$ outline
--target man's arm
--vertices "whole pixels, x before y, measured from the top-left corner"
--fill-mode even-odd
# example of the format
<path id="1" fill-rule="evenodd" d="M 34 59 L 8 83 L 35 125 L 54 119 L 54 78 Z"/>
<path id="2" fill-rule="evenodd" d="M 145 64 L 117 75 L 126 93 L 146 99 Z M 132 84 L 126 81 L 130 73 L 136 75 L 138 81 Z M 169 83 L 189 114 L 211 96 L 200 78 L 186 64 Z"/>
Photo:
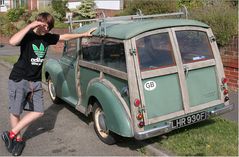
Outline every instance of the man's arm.
<path id="1" fill-rule="evenodd" d="M 88 31 L 84 33 L 76 34 L 64 34 L 60 35 L 59 41 L 60 40 L 67 40 L 83 37 L 89 37 L 93 35 L 91 33 L 95 31 L 96 29 L 97 28 L 93 28 Z"/>
<path id="2" fill-rule="evenodd" d="M 26 34 L 30 29 L 33 29 L 38 26 L 42 25 L 42 26 L 46 25 L 45 23 L 37 21 L 35 21 L 31 23 L 15 34 L 10 38 L 9 43 L 14 46 L 18 45 Z"/>

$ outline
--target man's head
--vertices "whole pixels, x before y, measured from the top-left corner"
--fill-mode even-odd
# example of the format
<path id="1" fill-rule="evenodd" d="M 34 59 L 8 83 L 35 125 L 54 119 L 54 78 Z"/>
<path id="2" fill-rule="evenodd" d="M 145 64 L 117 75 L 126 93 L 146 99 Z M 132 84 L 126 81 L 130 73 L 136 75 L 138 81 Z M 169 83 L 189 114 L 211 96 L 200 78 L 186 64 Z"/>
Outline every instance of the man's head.
<path id="1" fill-rule="evenodd" d="M 35 20 L 38 21 L 48 24 L 46 26 L 42 26 L 37 29 L 40 29 L 40 31 L 46 33 L 51 30 L 54 26 L 54 19 L 52 15 L 47 12 L 43 12 L 39 14 L 38 15 Z"/>

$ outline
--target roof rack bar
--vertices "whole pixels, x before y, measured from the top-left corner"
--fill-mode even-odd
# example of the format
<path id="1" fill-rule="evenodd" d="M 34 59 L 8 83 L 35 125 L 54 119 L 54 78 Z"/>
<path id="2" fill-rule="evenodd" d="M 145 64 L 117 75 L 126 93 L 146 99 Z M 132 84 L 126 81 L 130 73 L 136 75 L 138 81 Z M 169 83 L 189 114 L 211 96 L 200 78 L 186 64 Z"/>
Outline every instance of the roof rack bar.
<path id="1" fill-rule="evenodd" d="M 74 20 L 72 20 L 72 15 L 70 16 L 68 16 L 68 21 L 64 22 L 68 24 L 69 24 L 69 32 L 71 32 L 73 28 L 73 23 L 79 23 L 81 24 L 85 22 L 99 22 L 99 27 L 101 28 L 103 25 L 103 31 L 105 36 L 106 34 L 106 27 L 105 22 L 107 21 L 124 20 L 144 19 L 151 18 L 163 17 L 170 16 L 180 16 L 185 15 L 186 20 L 188 17 L 188 12 L 186 6 L 183 5 L 179 12 L 167 13 L 163 14 L 145 15 L 144 16 L 142 12 L 139 8 L 136 15 L 119 16 L 115 17 L 106 17 L 103 11 L 101 13 L 102 17 L 93 19 Z M 102 34 L 101 30 L 100 28 L 100 34 Z"/>
<path id="2" fill-rule="evenodd" d="M 139 16 L 135 17 L 132 18 L 134 19 L 140 19 L 151 18 L 162 17 L 167 16 L 171 16 L 184 15 L 184 12 L 175 12 L 177 13 L 172 13 L 162 14 L 148 15 Z"/>

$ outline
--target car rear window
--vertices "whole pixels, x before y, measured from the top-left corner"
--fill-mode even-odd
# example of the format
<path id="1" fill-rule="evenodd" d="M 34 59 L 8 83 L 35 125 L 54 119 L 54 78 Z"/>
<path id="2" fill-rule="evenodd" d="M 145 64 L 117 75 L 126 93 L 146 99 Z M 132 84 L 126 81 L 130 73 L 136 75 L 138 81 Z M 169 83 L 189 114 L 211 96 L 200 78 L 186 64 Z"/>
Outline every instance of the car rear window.
<path id="1" fill-rule="evenodd" d="M 166 67 L 170 66 L 175 65 L 175 61 L 173 56 L 172 45 L 169 36 L 170 35 L 166 32 L 167 33 L 162 33 L 146 36 L 137 40 L 136 43 L 137 50 L 139 63 L 140 65 L 140 69 L 144 71 L 145 70 L 149 70 L 153 69 Z"/>
<path id="2" fill-rule="evenodd" d="M 176 34 L 177 40 L 179 47 L 183 63 L 187 63 L 200 61 L 203 60 L 212 59 L 213 57 L 213 55 L 209 40 L 206 32 L 198 31 L 177 31 Z"/>

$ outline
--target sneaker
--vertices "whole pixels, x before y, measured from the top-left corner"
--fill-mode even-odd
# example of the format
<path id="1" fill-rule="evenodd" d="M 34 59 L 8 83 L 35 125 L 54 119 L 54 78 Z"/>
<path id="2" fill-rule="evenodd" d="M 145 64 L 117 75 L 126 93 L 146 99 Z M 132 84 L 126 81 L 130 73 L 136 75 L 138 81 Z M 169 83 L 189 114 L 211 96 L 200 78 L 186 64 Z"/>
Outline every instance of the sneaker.
<path id="1" fill-rule="evenodd" d="M 20 156 L 21 155 L 23 150 L 25 146 L 25 141 L 16 141 L 16 144 L 15 142 L 14 147 L 12 151 L 12 155 L 15 156 Z"/>
<path id="2" fill-rule="evenodd" d="M 9 134 L 9 133 L 10 132 L 6 131 L 4 132 L 3 132 L 1 136 L 3 141 L 4 141 L 6 147 L 9 152 L 12 153 L 13 148 L 15 144 L 15 139 L 10 139 Z"/>

